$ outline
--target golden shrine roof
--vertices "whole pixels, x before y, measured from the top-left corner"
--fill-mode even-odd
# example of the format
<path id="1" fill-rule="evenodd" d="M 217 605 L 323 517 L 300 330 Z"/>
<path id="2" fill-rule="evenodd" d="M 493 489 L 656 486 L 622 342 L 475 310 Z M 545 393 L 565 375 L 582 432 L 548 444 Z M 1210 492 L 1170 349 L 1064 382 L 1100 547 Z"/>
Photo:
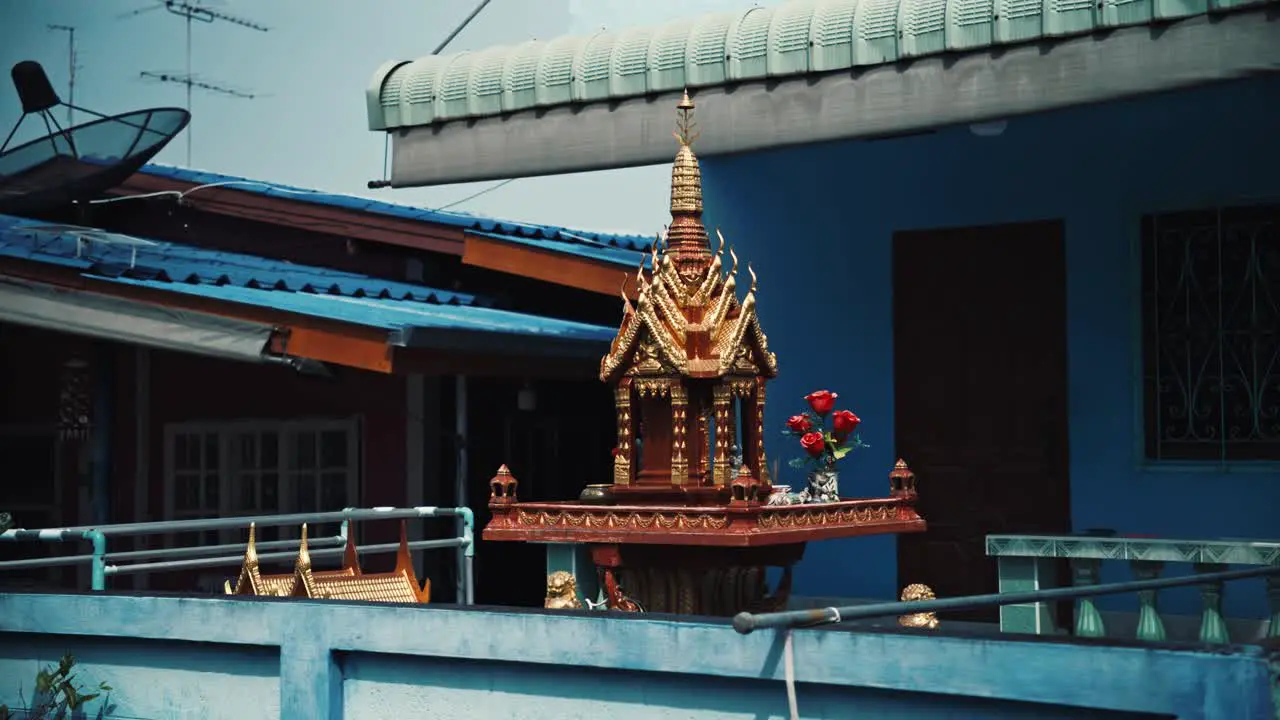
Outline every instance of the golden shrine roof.
<path id="1" fill-rule="evenodd" d="M 673 220 L 652 248 L 650 271 L 636 270 L 637 300 L 633 306 L 623 289 L 624 315 L 617 334 L 601 364 L 601 381 L 610 382 L 625 374 L 709 378 L 730 375 L 777 376 L 776 356 L 770 352 L 756 313 L 757 276 L 748 264 L 751 285 L 740 302 L 736 291 L 738 260 L 731 247 L 728 252 L 732 265 L 724 272 L 725 240 L 718 230 L 719 248 L 713 253 L 701 218 L 703 207 L 700 168 L 691 145 L 698 135 L 691 118 L 694 105 L 686 92 L 677 107 L 680 115 L 675 135 L 680 146 L 672 166 L 670 211 Z"/>
<path id="2" fill-rule="evenodd" d="M 307 525 L 302 525 L 300 546 L 293 573 L 288 575 L 261 575 L 255 544 L 255 526 L 251 524 L 244 562 L 235 586 L 227 581 L 225 588 L 226 594 L 410 603 L 428 603 L 430 596 L 430 580 L 425 580 L 420 587 L 413 569 L 412 559 L 408 546 L 406 525 L 402 521 L 400 542 L 395 569 L 387 573 L 365 573 L 360 569 L 353 532 L 349 531 L 343 566 L 338 570 L 314 572 L 307 542 Z"/>

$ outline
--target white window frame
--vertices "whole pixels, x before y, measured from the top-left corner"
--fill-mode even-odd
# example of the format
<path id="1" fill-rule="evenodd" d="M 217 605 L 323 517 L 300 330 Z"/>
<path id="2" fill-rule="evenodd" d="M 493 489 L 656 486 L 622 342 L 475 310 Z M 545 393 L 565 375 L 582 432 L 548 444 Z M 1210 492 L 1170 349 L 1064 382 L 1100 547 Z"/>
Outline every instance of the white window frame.
<path id="1" fill-rule="evenodd" d="M 164 498 L 165 518 L 172 520 L 214 516 L 225 517 L 299 512 L 295 483 L 299 474 L 298 469 L 289 466 L 287 450 L 293 438 L 301 434 L 339 431 L 346 434 L 347 446 L 345 469 L 347 505 L 359 506 L 363 474 L 363 424 L 358 416 L 341 418 L 314 418 L 279 420 L 264 419 L 225 421 L 200 421 L 167 423 L 164 428 Z M 276 473 L 280 483 L 277 496 L 278 510 L 271 512 L 238 509 L 233 494 L 237 489 L 232 460 L 238 435 L 274 433 L 278 436 Z M 216 436 L 218 459 L 216 471 L 201 470 L 202 476 L 216 473 L 218 485 L 218 508 L 203 507 L 204 494 L 202 487 L 200 509 L 179 511 L 176 506 L 177 482 L 175 443 L 178 435 Z M 236 543 L 244 537 L 244 529 L 221 531 L 218 535 L 218 543 Z M 296 537 L 298 528 L 280 528 L 281 537 Z M 175 535 L 169 535 L 168 544 L 173 546 Z M 316 494 L 322 492 L 317 483 Z M 322 472 L 319 467 L 317 457 L 317 473 Z"/>

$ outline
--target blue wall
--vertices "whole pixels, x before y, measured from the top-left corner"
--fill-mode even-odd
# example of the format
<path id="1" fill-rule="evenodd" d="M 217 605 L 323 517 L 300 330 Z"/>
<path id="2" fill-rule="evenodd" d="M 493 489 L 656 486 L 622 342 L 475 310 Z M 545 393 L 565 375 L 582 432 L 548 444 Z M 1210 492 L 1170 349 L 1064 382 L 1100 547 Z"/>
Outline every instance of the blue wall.
<path id="1" fill-rule="evenodd" d="M 891 237 L 895 231 L 1063 218 L 1066 222 L 1068 275 L 1068 359 L 1073 526 L 1170 537 L 1277 537 L 1280 472 L 1234 467 L 1167 468 L 1144 466 L 1138 443 L 1138 219 L 1146 212 L 1210 208 L 1225 203 L 1280 199 L 1280 147 L 1271 118 L 1280 99 L 1280 80 L 1274 77 L 1012 120 L 1003 136 L 979 139 L 964 128 L 884 141 L 837 143 L 703 161 L 707 215 L 759 272 L 762 324 L 780 358 L 780 377 L 771 385 L 767 424 L 777 429 L 810 389 L 831 388 L 864 419 L 864 439 L 871 445 L 841 477 L 855 495 L 883 495 L 894 456 Z M 796 577 L 797 593 L 888 598 L 897 593 L 895 542 L 891 537 L 817 543 L 810 547 Z M 1263 617 L 1266 603 L 1260 583 L 1237 583 L 1226 593 L 1229 614 Z M 1193 589 L 1162 595 L 1163 606 L 1176 612 L 1198 613 Z M 1128 568 L 1108 567 L 1103 580 L 1127 579 Z M 831 308 L 844 312 L 835 327 L 826 327 Z M 786 455 L 775 439 L 773 457 Z M 921 478 L 921 493 L 929 493 L 928 478 Z"/>
<path id="2" fill-rule="evenodd" d="M 85 595 L 0 594 L 0 703 L 15 704 L 18 684 L 68 650 L 80 658 L 82 682 L 112 684 L 116 717 L 322 720 L 404 718 L 541 720 L 547 718 L 768 720 L 787 718 L 782 635 L 767 631 L 741 637 L 725 622 L 682 621 L 662 616 L 621 616 L 603 613 L 553 613 L 309 601 Z M 841 629 L 797 630 L 792 637 L 799 709 L 803 718 L 1102 719 L 1149 717 L 1148 712 L 1196 720 L 1271 717 L 1273 706 L 1267 657 L 1261 648 L 1224 648 L 1208 653 L 1167 647 L 1076 644 L 1044 639 L 968 639 L 927 632 L 852 632 Z"/>

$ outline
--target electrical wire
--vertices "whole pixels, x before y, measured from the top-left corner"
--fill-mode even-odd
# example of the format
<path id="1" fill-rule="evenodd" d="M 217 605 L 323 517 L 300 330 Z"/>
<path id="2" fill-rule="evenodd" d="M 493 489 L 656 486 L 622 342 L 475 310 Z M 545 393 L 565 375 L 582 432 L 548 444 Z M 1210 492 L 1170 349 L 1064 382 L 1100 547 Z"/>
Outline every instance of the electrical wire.
<path id="1" fill-rule="evenodd" d="M 346 194 L 312 190 L 286 188 L 269 182 L 248 180 L 229 180 L 198 185 L 183 191 L 171 190 L 88 200 L 88 204 L 105 204 L 125 201 L 163 197 L 175 197 L 180 200 L 197 191 L 221 187 L 259 187 L 286 194 L 302 196 L 318 196 L 349 199 L 357 197 Z M 460 204 L 464 203 L 507 185 L 516 179 L 512 178 L 501 182 L 453 202 L 434 208 L 420 208 L 428 212 L 441 212 Z M 384 202 L 376 200 L 369 199 L 369 202 Z"/>
<path id="2" fill-rule="evenodd" d="M 517 178 L 511 178 L 501 182 L 448 204 L 439 207 L 437 210 L 445 210 L 469 201 L 505 186 L 512 182 Z"/>

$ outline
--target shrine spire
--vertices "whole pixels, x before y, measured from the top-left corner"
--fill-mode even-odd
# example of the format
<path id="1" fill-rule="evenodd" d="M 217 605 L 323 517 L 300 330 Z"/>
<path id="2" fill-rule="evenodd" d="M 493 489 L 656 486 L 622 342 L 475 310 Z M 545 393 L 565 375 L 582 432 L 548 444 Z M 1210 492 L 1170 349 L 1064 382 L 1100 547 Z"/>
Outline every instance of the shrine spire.
<path id="1" fill-rule="evenodd" d="M 675 137 L 680 145 L 672 167 L 670 209 L 672 220 L 667 233 L 667 252 L 675 262 L 675 267 L 687 282 L 696 281 L 704 275 L 711 258 L 707 232 L 702 223 L 703 201 L 700 167 L 691 145 L 699 137 L 693 118 L 694 105 L 686 89 L 677 105 L 678 116 Z"/>

